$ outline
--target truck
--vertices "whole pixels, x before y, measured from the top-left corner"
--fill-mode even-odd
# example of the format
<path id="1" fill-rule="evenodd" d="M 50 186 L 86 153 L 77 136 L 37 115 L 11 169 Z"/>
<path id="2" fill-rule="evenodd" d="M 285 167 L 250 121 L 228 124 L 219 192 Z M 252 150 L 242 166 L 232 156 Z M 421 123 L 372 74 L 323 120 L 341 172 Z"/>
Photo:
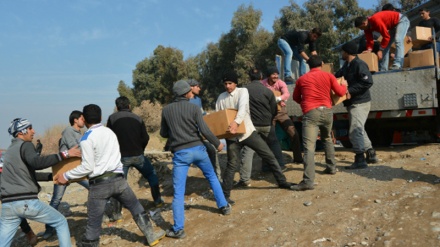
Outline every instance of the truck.
<path id="1" fill-rule="evenodd" d="M 371 97 L 371 108 L 365 128 L 374 146 L 385 146 L 414 143 L 435 142 L 440 141 L 440 112 L 439 105 L 440 77 L 438 59 L 435 44 L 433 49 L 434 57 L 434 65 L 414 68 L 377 72 L 372 75 L 374 84 L 370 89 Z M 333 131 L 335 139 L 348 149 L 352 146 L 348 137 L 348 114 L 346 108 L 341 104 L 333 107 L 334 115 Z M 431 0 L 405 13 L 411 22 L 411 27 L 416 26 L 421 19 L 418 12 L 420 8 L 428 8 L 432 17 L 440 18 L 440 0 Z M 292 100 L 286 102 L 289 115 L 296 124 L 300 124 L 302 114 L 300 106 Z M 289 91 L 293 92 L 295 84 L 288 84 Z M 280 68 L 282 59 L 278 57 L 275 61 Z"/>

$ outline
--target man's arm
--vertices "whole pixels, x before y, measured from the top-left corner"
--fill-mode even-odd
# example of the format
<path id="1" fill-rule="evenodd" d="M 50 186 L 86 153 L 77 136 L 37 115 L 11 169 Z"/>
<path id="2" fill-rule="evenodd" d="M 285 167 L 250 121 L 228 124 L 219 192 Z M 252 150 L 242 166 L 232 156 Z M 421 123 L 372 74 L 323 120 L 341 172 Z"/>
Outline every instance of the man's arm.
<path id="1" fill-rule="evenodd" d="M 143 120 L 142 119 L 141 127 L 140 125 L 141 131 L 142 138 L 141 138 L 143 141 L 142 145 L 144 149 L 145 149 L 148 144 L 150 138 L 148 133 L 147 133 L 145 124 Z"/>
<path id="2" fill-rule="evenodd" d="M 65 180 L 77 179 L 80 178 L 85 177 L 92 173 L 94 169 L 95 165 L 94 153 L 94 149 L 91 142 L 89 141 L 82 141 L 81 144 L 82 153 L 81 160 L 81 164 L 78 166 L 66 172 L 62 175 Z"/>
<path id="3" fill-rule="evenodd" d="M 195 114 L 194 117 L 201 133 L 202 133 L 204 137 L 218 149 L 219 149 L 220 144 L 221 144 L 217 137 L 213 134 L 207 125 L 203 118 L 203 116 L 200 111 L 196 110 L 194 114 Z"/>
<path id="4" fill-rule="evenodd" d="M 238 111 L 236 116 L 234 120 L 234 122 L 238 124 L 239 125 L 242 123 L 246 115 L 249 114 L 249 94 L 247 89 L 242 87 L 239 93 L 240 93 L 238 100 Z"/>
<path id="5" fill-rule="evenodd" d="M 349 86 L 348 90 L 351 96 L 352 95 L 358 95 L 363 93 L 370 88 L 373 84 L 372 76 L 369 70 L 367 65 L 364 63 L 359 63 L 358 66 L 356 78 L 356 83 L 351 83 Z"/>
<path id="6" fill-rule="evenodd" d="M 161 124 L 160 133 L 161 137 L 165 138 L 169 138 L 169 128 L 165 118 L 164 115 L 163 111 L 162 110 Z"/>
<path id="7" fill-rule="evenodd" d="M 300 84 L 302 80 L 300 79 L 302 78 L 299 78 L 296 83 L 296 84 L 293 94 L 293 100 L 299 104 L 301 104 L 302 97 L 301 96 L 301 88 Z"/>

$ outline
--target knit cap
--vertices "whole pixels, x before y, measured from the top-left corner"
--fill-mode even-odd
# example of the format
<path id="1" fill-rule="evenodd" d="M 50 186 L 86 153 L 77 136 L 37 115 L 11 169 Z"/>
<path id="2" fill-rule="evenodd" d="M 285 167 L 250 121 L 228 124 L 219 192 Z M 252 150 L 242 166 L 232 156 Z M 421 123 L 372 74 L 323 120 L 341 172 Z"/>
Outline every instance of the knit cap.
<path id="1" fill-rule="evenodd" d="M 187 81 L 190 86 L 195 86 L 200 85 L 200 83 L 194 79 L 190 79 Z"/>
<path id="2" fill-rule="evenodd" d="M 29 120 L 22 118 L 15 118 L 11 123 L 8 129 L 9 134 L 15 137 L 20 133 L 26 134 L 27 132 L 28 127 L 32 126 L 31 122 Z"/>
<path id="3" fill-rule="evenodd" d="M 358 52 L 358 46 L 356 42 L 352 41 L 346 43 L 342 46 L 342 50 L 351 55 L 356 55 Z"/>
<path id="4" fill-rule="evenodd" d="M 178 96 L 181 96 L 191 91 L 191 88 L 187 81 L 183 80 L 178 80 L 180 81 L 175 82 L 173 86 L 173 93 Z"/>
<path id="5" fill-rule="evenodd" d="M 277 67 L 276 66 L 272 66 L 268 68 L 267 71 L 267 76 L 269 76 L 275 73 L 279 74 L 279 71 Z"/>
<path id="6" fill-rule="evenodd" d="M 233 71 L 228 71 L 230 72 L 226 72 L 223 76 L 222 81 L 223 83 L 227 81 L 230 81 L 236 83 L 234 84 L 238 84 L 238 75 Z"/>

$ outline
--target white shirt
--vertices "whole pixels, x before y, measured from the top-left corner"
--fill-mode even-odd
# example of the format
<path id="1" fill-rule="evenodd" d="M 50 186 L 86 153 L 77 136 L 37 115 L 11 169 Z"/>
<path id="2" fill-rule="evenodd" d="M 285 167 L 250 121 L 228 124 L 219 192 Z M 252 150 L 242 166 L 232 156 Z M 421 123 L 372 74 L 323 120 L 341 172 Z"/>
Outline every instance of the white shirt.
<path id="1" fill-rule="evenodd" d="M 228 109 L 234 109 L 238 110 L 236 118 L 233 120 L 239 125 L 244 123 L 246 131 L 246 133 L 230 139 L 230 140 L 234 140 L 238 139 L 239 143 L 250 136 L 252 132 L 256 130 L 251 120 L 249 106 L 249 94 L 247 88 L 239 88 L 237 87 L 232 93 L 224 92 L 220 94 L 216 102 L 216 111 Z"/>
<path id="2" fill-rule="evenodd" d="M 116 136 L 113 131 L 101 124 L 97 124 L 90 127 L 88 131 L 83 136 L 80 143 L 81 145 L 82 160 L 80 165 L 64 174 L 65 178 L 69 180 L 88 176 L 89 179 L 103 174 L 107 172 L 123 173 L 119 144 Z"/>

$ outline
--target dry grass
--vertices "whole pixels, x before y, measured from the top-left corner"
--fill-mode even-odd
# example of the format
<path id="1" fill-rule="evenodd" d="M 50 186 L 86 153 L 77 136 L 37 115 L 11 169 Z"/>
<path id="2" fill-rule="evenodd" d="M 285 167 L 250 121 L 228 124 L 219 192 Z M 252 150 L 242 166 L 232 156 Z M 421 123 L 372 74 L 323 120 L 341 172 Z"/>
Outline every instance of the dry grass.
<path id="1" fill-rule="evenodd" d="M 45 132 L 41 135 L 37 135 L 34 139 L 33 143 L 36 145 L 36 141 L 38 138 L 43 145 L 42 155 L 43 154 L 44 155 L 56 153 L 59 151 L 59 140 L 61 136 L 62 131 L 69 125 L 63 125 L 59 124 L 59 125 L 52 126 L 51 128 L 45 130 Z"/>

